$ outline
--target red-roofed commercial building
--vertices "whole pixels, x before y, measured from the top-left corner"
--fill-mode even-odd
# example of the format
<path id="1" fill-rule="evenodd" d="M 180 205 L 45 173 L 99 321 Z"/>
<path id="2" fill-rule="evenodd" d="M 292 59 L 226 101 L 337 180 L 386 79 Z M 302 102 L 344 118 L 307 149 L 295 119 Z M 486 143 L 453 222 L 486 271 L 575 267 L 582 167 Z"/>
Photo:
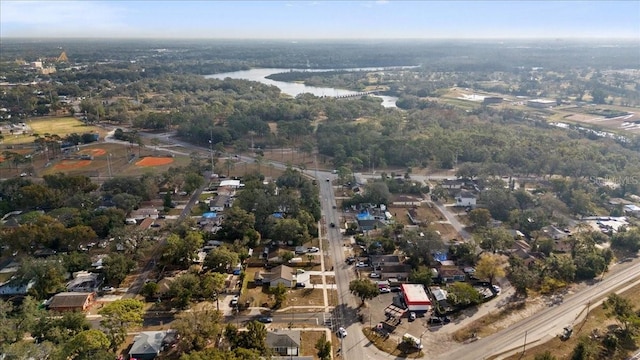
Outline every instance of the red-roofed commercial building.
<path id="1" fill-rule="evenodd" d="M 423 285 L 417 284 L 402 284 L 401 286 L 404 299 L 409 311 L 419 311 L 417 312 L 428 311 L 431 307 L 431 301 Z"/>

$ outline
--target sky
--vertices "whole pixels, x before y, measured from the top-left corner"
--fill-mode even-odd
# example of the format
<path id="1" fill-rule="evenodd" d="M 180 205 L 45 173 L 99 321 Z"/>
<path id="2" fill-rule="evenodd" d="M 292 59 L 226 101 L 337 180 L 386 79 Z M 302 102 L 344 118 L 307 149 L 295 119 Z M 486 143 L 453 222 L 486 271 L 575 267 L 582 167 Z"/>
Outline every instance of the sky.
<path id="1" fill-rule="evenodd" d="M 123 0 L 101 1 L 32 1 L 0 0 L 0 38 L 19 37 L 52 38 L 68 37 L 77 38 L 182 38 L 205 39 L 450 39 L 564 38 L 619 38 L 640 40 L 640 0 L 610 1 L 499 1 L 398 1 L 394 0 L 362 1 L 170 1 L 131 1 Z"/>

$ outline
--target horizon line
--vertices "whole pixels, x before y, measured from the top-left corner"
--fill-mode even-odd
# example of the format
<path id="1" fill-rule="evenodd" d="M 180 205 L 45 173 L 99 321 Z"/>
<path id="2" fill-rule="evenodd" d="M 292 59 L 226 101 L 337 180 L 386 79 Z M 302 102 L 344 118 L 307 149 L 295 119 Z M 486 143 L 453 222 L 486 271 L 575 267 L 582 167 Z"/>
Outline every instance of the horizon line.
<path id="1" fill-rule="evenodd" d="M 404 41 L 427 40 L 553 40 L 557 41 L 570 40 L 620 40 L 639 41 L 640 37 L 610 36 L 595 37 L 591 36 L 587 37 L 569 36 L 564 37 L 560 36 L 547 37 L 543 36 L 539 37 L 424 37 L 372 38 L 289 38 L 253 38 L 249 37 L 241 38 L 207 37 L 152 37 L 148 36 L 132 37 L 89 36 L 85 37 L 50 36 L 0 36 L 0 39 L 27 40 L 126 40 L 198 40 L 253 41 L 351 41 L 356 40 L 360 41 L 364 40 L 385 41 Z"/>

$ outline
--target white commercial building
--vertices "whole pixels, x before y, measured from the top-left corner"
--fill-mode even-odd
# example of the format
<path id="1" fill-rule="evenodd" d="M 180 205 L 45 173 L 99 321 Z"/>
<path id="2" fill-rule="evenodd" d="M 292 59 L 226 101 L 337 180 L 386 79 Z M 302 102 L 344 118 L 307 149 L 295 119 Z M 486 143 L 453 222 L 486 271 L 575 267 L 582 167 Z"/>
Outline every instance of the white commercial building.
<path id="1" fill-rule="evenodd" d="M 401 286 L 404 299 L 409 311 L 416 311 L 421 312 L 428 311 L 431 307 L 431 301 L 423 285 L 417 284 L 402 284 Z"/>

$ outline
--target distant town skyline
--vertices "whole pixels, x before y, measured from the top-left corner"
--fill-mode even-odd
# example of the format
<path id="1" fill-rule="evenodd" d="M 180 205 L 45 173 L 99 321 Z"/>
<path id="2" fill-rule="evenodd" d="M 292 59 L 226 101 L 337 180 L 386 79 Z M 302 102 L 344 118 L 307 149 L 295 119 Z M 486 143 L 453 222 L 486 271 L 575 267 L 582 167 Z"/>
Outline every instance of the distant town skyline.
<path id="1" fill-rule="evenodd" d="M 31 1 L 1 0 L 0 5 L 0 37 L 65 38 L 166 38 L 217 39 L 284 39 L 293 40 L 316 39 L 510 39 L 527 38 L 596 39 L 615 38 L 640 40 L 640 1 L 422 1 L 399 1 L 389 0 L 367 1 L 129 1 Z"/>

